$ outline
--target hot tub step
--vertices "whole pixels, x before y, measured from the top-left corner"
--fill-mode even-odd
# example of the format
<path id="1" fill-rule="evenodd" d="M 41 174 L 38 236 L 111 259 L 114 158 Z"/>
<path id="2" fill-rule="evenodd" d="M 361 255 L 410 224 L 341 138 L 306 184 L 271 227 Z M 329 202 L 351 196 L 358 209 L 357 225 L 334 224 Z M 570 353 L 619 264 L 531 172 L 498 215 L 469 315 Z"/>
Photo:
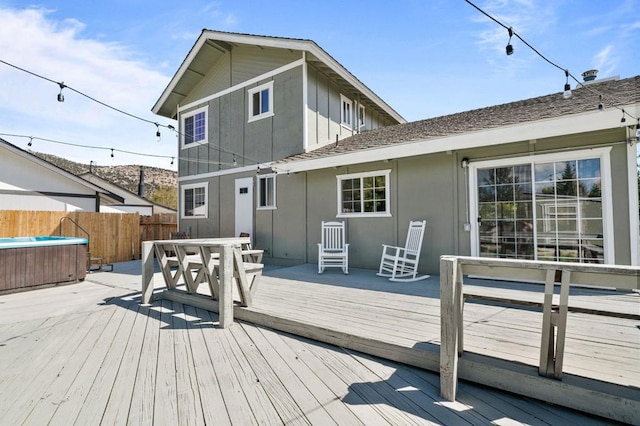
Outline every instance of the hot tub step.
<path id="1" fill-rule="evenodd" d="M 103 263 L 103 258 L 91 257 L 89 266 L 88 270 L 89 272 L 98 271 L 106 271 L 111 272 L 113 269 L 113 264 L 111 263 Z"/>

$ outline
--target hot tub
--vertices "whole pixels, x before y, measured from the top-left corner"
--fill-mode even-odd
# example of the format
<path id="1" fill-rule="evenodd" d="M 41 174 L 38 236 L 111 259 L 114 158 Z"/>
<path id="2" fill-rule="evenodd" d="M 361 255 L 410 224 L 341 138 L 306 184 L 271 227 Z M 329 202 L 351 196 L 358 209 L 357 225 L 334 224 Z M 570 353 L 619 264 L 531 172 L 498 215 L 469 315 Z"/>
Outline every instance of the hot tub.
<path id="1" fill-rule="evenodd" d="M 5 293 L 49 285 L 77 282 L 85 279 L 87 263 L 88 240 L 84 238 L 75 238 L 51 236 L 0 238 L 0 293 Z"/>

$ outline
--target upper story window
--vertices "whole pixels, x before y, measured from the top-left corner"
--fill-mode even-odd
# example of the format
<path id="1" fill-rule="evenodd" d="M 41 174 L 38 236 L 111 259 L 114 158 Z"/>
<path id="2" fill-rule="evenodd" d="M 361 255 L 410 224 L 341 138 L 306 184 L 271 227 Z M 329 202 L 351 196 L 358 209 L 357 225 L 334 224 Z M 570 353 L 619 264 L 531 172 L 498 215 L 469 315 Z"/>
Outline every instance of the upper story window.
<path id="1" fill-rule="evenodd" d="M 276 207 L 276 174 L 270 174 L 258 176 L 258 210 L 275 209 Z"/>
<path id="2" fill-rule="evenodd" d="M 248 112 L 249 122 L 272 116 L 274 115 L 273 106 L 273 81 L 248 90 Z"/>
<path id="3" fill-rule="evenodd" d="M 185 185 L 181 187 L 182 192 L 181 203 L 181 214 L 182 218 L 208 218 L 208 182 Z"/>
<path id="4" fill-rule="evenodd" d="M 348 98 L 341 94 L 341 124 L 351 129 L 353 120 L 353 102 Z"/>
<path id="5" fill-rule="evenodd" d="M 366 118 L 365 111 L 365 107 L 362 105 L 360 105 L 358 109 L 359 110 L 358 119 L 358 124 L 360 129 L 364 128 L 366 125 L 365 116 Z"/>
<path id="6" fill-rule="evenodd" d="M 181 139 L 182 143 L 182 148 L 186 148 L 207 143 L 207 130 L 208 108 L 207 106 L 181 114 L 182 135 Z"/>
<path id="7" fill-rule="evenodd" d="M 337 176 L 338 210 L 337 217 L 359 216 L 364 217 L 377 217 L 390 216 L 390 207 L 389 180 L 390 170 L 382 170 L 378 171 Z"/>

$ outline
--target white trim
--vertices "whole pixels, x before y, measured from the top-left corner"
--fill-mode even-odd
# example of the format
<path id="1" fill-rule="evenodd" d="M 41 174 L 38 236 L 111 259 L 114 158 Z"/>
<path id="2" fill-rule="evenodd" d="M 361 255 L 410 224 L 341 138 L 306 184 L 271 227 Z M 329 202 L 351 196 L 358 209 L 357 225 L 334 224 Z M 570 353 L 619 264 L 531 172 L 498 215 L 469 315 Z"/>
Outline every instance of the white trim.
<path id="1" fill-rule="evenodd" d="M 336 167 L 430 154 L 500 145 L 517 142 L 611 129 L 613 123 L 619 123 L 621 112 L 617 109 L 612 108 L 601 111 L 589 112 L 502 127 L 442 137 L 437 137 L 402 143 L 397 143 L 377 148 L 363 149 L 348 153 L 333 156 L 288 162 L 280 167 L 287 169 L 290 173 Z M 626 106 L 620 106 L 626 110 Z M 629 111 L 634 107 L 630 106 Z"/>
<path id="2" fill-rule="evenodd" d="M 477 172 L 479 168 L 497 167 L 524 164 L 530 164 L 596 158 L 600 158 L 601 174 L 601 186 L 603 217 L 603 230 L 604 262 L 610 264 L 615 263 L 615 249 L 614 238 L 613 215 L 610 157 L 611 147 L 602 147 L 557 153 L 535 155 L 526 155 L 515 157 L 475 162 L 469 163 L 469 207 L 471 222 L 470 242 L 471 256 L 479 256 L 478 226 Z"/>
<path id="3" fill-rule="evenodd" d="M 349 174 L 336 175 L 337 185 L 337 211 L 336 218 L 342 218 L 374 217 L 391 217 L 390 186 L 391 186 L 390 177 L 391 169 L 387 169 L 383 170 L 379 170 Z M 376 176 L 385 176 L 385 212 L 366 212 L 344 213 L 342 211 L 342 192 L 341 181 L 348 179 L 355 179 L 367 177 L 374 177 Z"/>
<path id="4" fill-rule="evenodd" d="M 180 186 L 180 210 L 179 214 L 181 219 L 207 219 L 209 207 L 208 202 L 208 188 L 209 182 L 200 182 L 198 183 L 188 184 Z M 204 203 L 205 211 L 204 215 L 192 216 L 185 216 L 185 196 L 184 192 L 188 189 L 194 189 L 197 188 L 204 188 Z"/>
<path id="5" fill-rule="evenodd" d="M 637 181 L 637 145 L 631 144 L 627 144 L 628 179 L 630 226 L 630 262 L 632 266 L 640 266 L 640 218 L 638 217 L 639 205 Z"/>
<path id="6" fill-rule="evenodd" d="M 304 64 L 304 59 L 299 59 L 276 69 L 240 83 L 221 91 L 179 107 L 178 112 L 223 96 L 241 89 L 257 84 L 266 79 L 268 79 Z"/>
<path id="7" fill-rule="evenodd" d="M 265 118 L 274 116 L 274 92 L 273 88 L 274 84 L 273 80 L 272 80 L 264 84 L 251 88 L 247 89 L 247 93 L 248 99 L 247 98 L 248 112 L 248 122 L 252 122 L 260 120 Z M 268 93 L 268 108 L 266 112 L 260 113 L 253 115 L 253 95 L 256 93 L 261 93 L 266 89 Z"/>
<path id="8" fill-rule="evenodd" d="M 276 173 L 271 173 L 269 174 L 259 175 L 256 177 L 257 181 L 256 202 L 256 210 L 277 210 L 276 195 L 277 194 L 276 187 Z M 273 204 L 269 205 L 261 206 L 260 201 L 262 193 L 260 181 L 263 180 L 267 180 L 272 178 L 273 182 Z"/>
<path id="9" fill-rule="evenodd" d="M 238 167 L 239 168 L 226 169 L 218 171 L 184 176 L 178 177 L 177 182 L 185 182 L 223 176 L 236 174 L 250 172 L 255 172 L 257 167 L 256 165 L 250 165 L 252 166 Z M 272 163 L 270 162 L 268 163 L 260 163 L 261 168 L 270 168 Z"/>
<path id="10" fill-rule="evenodd" d="M 203 145 L 208 143 L 208 126 L 209 122 L 208 113 L 208 104 L 204 106 L 193 110 L 191 110 L 183 113 L 179 113 L 179 117 L 178 121 L 180 125 L 179 132 L 180 130 L 180 149 L 187 149 L 198 146 Z M 186 131 L 185 127 L 184 122 L 187 118 L 192 117 L 204 111 L 205 117 L 205 136 L 204 140 L 194 141 L 185 146 L 185 141 Z"/>

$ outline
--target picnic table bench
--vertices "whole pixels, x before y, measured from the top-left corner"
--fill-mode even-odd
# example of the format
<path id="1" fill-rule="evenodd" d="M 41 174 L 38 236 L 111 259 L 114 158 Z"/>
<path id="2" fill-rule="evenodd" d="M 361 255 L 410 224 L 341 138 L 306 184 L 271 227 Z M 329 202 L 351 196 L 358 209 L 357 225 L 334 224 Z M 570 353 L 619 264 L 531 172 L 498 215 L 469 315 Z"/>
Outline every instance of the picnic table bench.
<path id="1" fill-rule="evenodd" d="M 153 294 L 154 259 L 157 259 L 167 289 L 162 297 L 175 298 L 184 303 L 200 306 L 203 295 L 197 294 L 198 287 L 206 282 L 212 295 L 210 297 L 218 302 L 206 306 L 220 313 L 220 327 L 226 327 L 233 321 L 234 285 L 239 297 L 238 303 L 242 306 L 250 306 L 253 295 L 257 289 L 263 268 L 262 259 L 262 250 L 242 250 L 250 244 L 250 239 L 246 237 L 239 238 L 186 239 L 153 241 L 143 242 L 142 289 L 142 303 L 147 304 L 151 302 Z M 185 281 L 185 290 L 178 289 L 177 284 L 181 278 Z"/>

